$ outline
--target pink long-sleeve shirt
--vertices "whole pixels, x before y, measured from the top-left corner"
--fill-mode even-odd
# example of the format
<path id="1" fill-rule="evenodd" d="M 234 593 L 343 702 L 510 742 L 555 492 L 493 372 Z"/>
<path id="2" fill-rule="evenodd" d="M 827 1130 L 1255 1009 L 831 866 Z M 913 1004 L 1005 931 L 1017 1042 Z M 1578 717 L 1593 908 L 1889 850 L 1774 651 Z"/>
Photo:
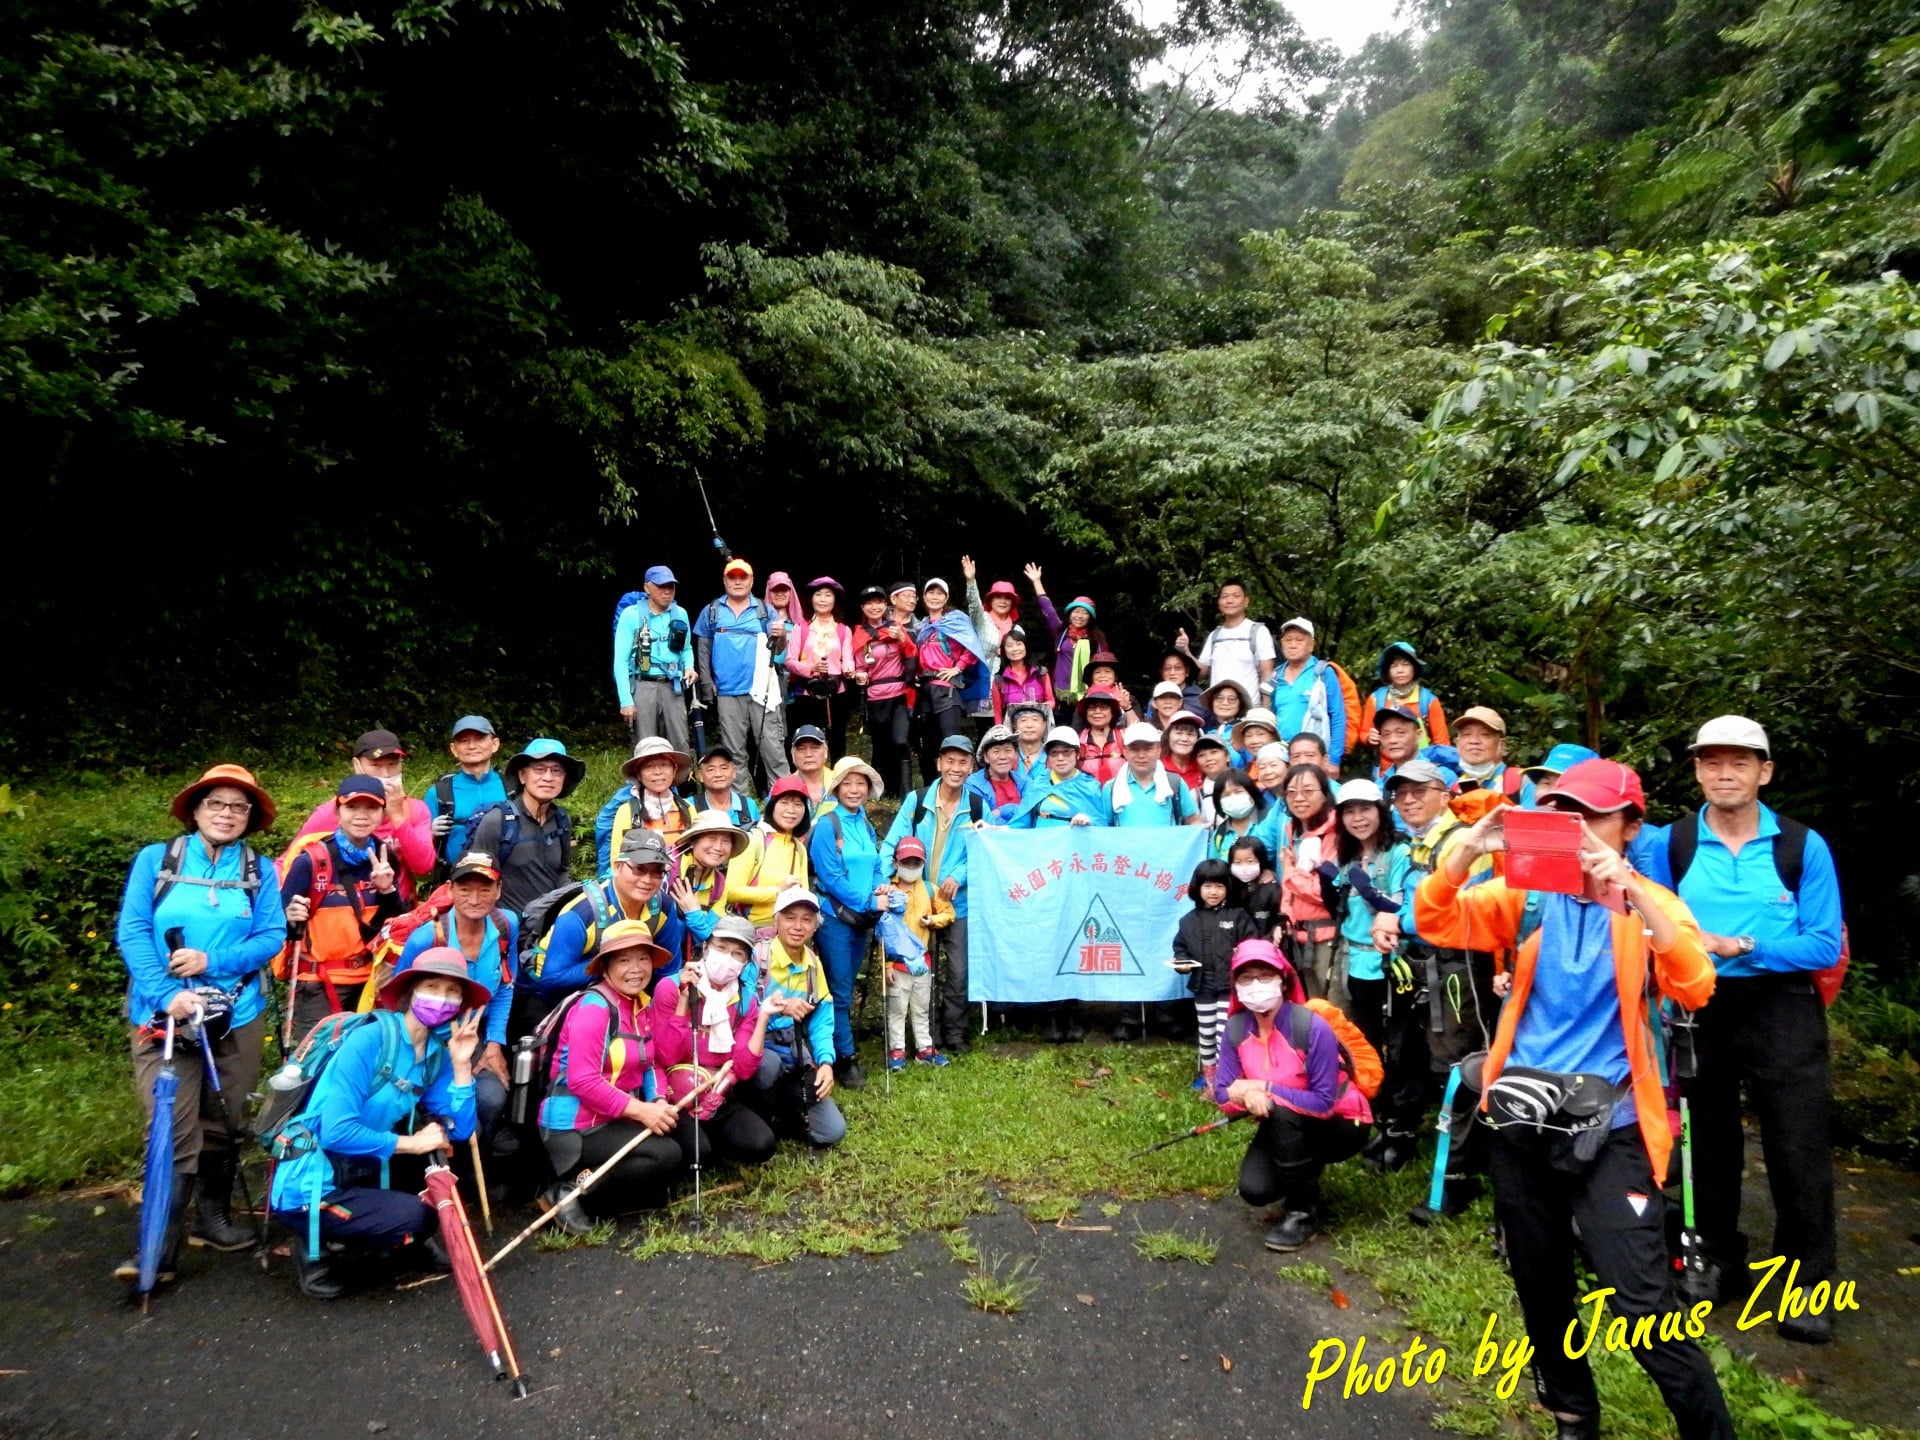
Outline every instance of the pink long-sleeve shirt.
<path id="1" fill-rule="evenodd" d="M 761 1053 L 753 1044 L 758 1002 L 750 997 L 743 1016 L 736 1005 L 732 1018 L 734 1044 L 730 1053 L 719 1053 L 709 1045 L 705 1031 L 697 1031 L 692 1015 L 676 1015 L 679 991 L 676 981 L 667 978 L 656 985 L 654 997 L 654 1033 L 657 1061 L 662 1070 L 694 1060 L 696 1032 L 698 1037 L 698 1065 L 710 1071 L 731 1060 L 735 1075 L 749 1081 L 758 1069 Z"/>
<path id="2" fill-rule="evenodd" d="M 642 1094 L 647 1070 L 655 1069 L 655 1095 L 664 1095 L 664 1080 L 657 1068 L 657 1005 L 614 995 L 619 1010 L 618 1031 L 609 1044 L 609 1027 L 614 1024 L 615 1012 L 606 1005 L 581 1001 L 573 1005 L 562 1028 L 562 1044 L 556 1048 L 552 1074 L 557 1078 L 564 1060 L 567 1090 L 579 1104 L 571 1129 L 589 1130 L 622 1117 L 631 1098 Z M 579 1063 L 584 1056 L 599 1063 Z M 543 1124 L 550 1122 L 543 1110 Z"/>

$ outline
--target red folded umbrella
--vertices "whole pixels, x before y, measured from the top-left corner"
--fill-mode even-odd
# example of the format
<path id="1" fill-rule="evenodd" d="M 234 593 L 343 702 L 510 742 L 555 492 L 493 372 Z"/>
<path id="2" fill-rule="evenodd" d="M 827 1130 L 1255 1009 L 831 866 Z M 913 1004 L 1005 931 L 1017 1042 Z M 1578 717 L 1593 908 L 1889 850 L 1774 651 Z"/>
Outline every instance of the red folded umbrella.
<path id="1" fill-rule="evenodd" d="M 426 1170 L 424 1199 L 437 1210 L 440 1234 L 451 1262 L 452 1273 L 466 1315 L 497 1376 L 510 1378 L 516 1398 L 525 1398 L 528 1390 L 469 1223 L 452 1170 L 443 1164 L 435 1164 Z"/>

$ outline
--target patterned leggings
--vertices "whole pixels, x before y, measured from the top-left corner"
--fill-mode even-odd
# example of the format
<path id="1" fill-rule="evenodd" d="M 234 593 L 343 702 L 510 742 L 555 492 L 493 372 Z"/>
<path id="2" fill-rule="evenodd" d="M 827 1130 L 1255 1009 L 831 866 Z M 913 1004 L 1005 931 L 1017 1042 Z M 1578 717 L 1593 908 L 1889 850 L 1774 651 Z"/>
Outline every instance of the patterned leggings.
<path id="1" fill-rule="evenodd" d="M 1195 999 L 1198 1033 L 1198 1060 L 1202 1067 L 1215 1065 L 1218 1061 L 1220 1040 L 1229 1003 L 1227 996 L 1211 997 L 1203 996 Z"/>

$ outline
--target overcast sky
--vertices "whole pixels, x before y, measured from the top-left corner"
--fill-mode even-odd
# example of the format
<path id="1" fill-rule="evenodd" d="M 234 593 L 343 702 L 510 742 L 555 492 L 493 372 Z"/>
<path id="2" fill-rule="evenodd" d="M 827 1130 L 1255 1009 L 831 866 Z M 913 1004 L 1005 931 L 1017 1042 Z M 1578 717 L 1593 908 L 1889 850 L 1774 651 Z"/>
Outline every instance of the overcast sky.
<path id="1" fill-rule="evenodd" d="M 1397 0 L 1284 0 L 1307 37 L 1333 42 L 1343 53 L 1352 54 L 1374 33 L 1389 32 L 1403 28 L 1405 23 L 1396 19 Z M 1162 23 L 1173 16 L 1178 0 L 1136 0 L 1139 13 L 1148 24 Z M 1148 72 L 1149 78 L 1155 78 L 1151 66 Z M 1244 99 L 1251 101 L 1251 92 Z"/>

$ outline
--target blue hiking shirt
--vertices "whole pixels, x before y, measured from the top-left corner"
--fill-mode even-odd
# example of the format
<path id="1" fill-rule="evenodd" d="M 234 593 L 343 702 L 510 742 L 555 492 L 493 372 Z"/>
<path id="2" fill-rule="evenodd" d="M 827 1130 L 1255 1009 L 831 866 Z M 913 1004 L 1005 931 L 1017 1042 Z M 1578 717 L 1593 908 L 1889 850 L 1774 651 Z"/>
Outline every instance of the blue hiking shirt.
<path id="1" fill-rule="evenodd" d="M 1718 975 L 1732 977 L 1820 970 L 1837 963 L 1841 944 L 1842 908 L 1837 873 L 1829 846 L 1817 832 L 1807 834 L 1799 894 L 1788 890 L 1775 867 L 1773 839 L 1781 833 L 1777 814 L 1762 803 L 1759 834 L 1735 855 L 1712 831 L 1710 807 L 1701 809 L 1697 848 L 1680 886 L 1672 887 L 1669 854 L 1670 831 L 1662 831 L 1655 840 L 1646 872 L 1652 879 L 1677 890 L 1705 931 L 1724 936 L 1752 935 L 1757 943 L 1752 955 L 1712 958 Z"/>
<path id="2" fill-rule="evenodd" d="M 285 918 L 276 869 L 269 857 L 259 857 L 260 886 L 251 898 L 238 885 L 244 871 L 241 843 L 228 844 L 214 861 L 197 832 L 188 841 L 181 859 L 181 875 L 236 882 L 231 888 L 177 882 L 156 908 L 152 896 L 167 847 L 163 842 L 143 847 L 131 865 L 117 924 L 116 941 L 131 980 L 127 1010 L 129 1021 L 143 1025 L 186 988 L 210 988 L 231 991 L 248 981 L 236 996 L 231 1024 L 244 1025 L 259 1015 L 266 1005 L 264 970 L 285 945 Z M 186 948 L 203 950 L 208 956 L 208 970 L 188 981 L 168 975 L 167 930 L 181 928 Z"/>
<path id="3" fill-rule="evenodd" d="M 726 597 L 722 596 L 703 609 L 693 628 L 695 637 L 710 642 L 710 674 L 706 677 L 718 696 L 745 696 L 750 695 L 758 650 L 768 627 L 763 617 L 763 601 L 750 596 L 745 609 L 736 615 Z"/>
<path id="4" fill-rule="evenodd" d="M 424 1057 L 417 1057 L 403 1030 L 396 1043 L 394 1077 L 407 1088 L 388 1082 L 375 1087 L 385 1021 L 365 1021 L 344 1041 L 313 1088 L 305 1115 L 319 1148 L 275 1165 L 270 1206 L 276 1212 L 302 1209 L 336 1188 L 333 1157 L 386 1161 L 394 1155 L 398 1128 L 412 1117 L 417 1106 L 425 1118 L 444 1120 L 449 1140 L 465 1141 L 476 1124 L 473 1082 L 455 1086 L 444 1037 L 449 1025 L 431 1033 Z M 430 1067 L 437 1072 L 421 1094 Z"/>
<path id="5" fill-rule="evenodd" d="M 1055 780 L 1048 771 L 1031 782 L 1019 806 L 1007 822 L 1009 828 L 1037 828 L 1051 824 L 1070 823 L 1075 814 L 1085 814 L 1093 825 L 1105 825 L 1110 822 L 1104 788 L 1092 777 L 1077 769 L 1064 780 Z"/>
<path id="6" fill-rule="evenodd" d="M 1627 1083 L 1631 1072 L 1622 1023 L 1612 944 L 1612 913 L 1606 906 L 1573 895 L 1540 893 L 1540 946 L 1531 990 L 1517 1022 L 1508 1063 L 1563 1073 L 1578 1072 L 1600 1075 L 1616 1083 Z M 1631 1090 L 1614 1109 L 1611 1125 L 1616 1129 L 1637 1123 Z"/>
<path id="7" fill-rule="evenodd" d="M 1112 826 L 1123 828 L 1155 827 L 1160 828 L 1178 826 L 1197 813 L 1197 802 L 1184 782 L 1168 773 L 1169 795 L 1165 802 L 1156 802 L 1151 784 L 1143 788 L 1135 782 L 1130 767 L 1124 767 L 1104 788 L 1103 795 Z M 1130 793 L 1128 804 L 1117 807 L 1113 801 L 1123 785 Z"/>
<path id="8" fill-rule="evenodd" d="M 1356 717 L 1347 717 L 1343 691 L 1339 678 L 1325 662 L 1314 656 L 1309 656 L 1292 682 L 1286 678 L 1288 663 L 1283 659 L 1276 668 L 1273 678 L 1272 708 L 1279 723 L 1282 743 L 1289 743 L 1304 728 L 1314 685 L 1324 678 L 1329 729 L 1331 733 L 1325 736 L 1331 761 L 1338 766 L 1346 753 L 1349 726 Z"/>
<path id="9" fill-rule="evenodd" d="M 543 1001 L 554 1002 L 589 983 L 586 967 L 606 926 L 625 918 L 644 919 L 652 929 L 655 943 L 668 950 L 672 958 L 654 972 L 658 979 L 678 974 L 685 947 L 686 927 L 663 887 L 654 897 L 645 916 L 628 917 L 610 879 L 591 880 L 561 910 L 526 961 L 525 972 L 517 980 Z"/>
<path id="10" fill-rule="evenodd" d="M 938 827 L 938 785 L 921 792 L 912 792 L 903 800 L 881 847 L 877 874 L 890 879 L 895 872 L 895 852 L 899 843 L 910 835 L 922 841 L 927 853 L 926 883 L 936 887 L 951 877 L 958 880 L 959 888 L 951 902 L 956 919 L 967 917 L 967 832 L 973 829 L 971 804 L 964 784 L 950 822 L 944 845 L 939 851 L 937 869 L 934 865 Z M 910 825 L 916 814 L 916 800 L 924 793 L 924 817 L 917 826 Z M 993 809 L 991 793 L 984 797 L 983 823 Z"/>
<path id="11" fill-rule="evenodd" d="M 483 1028 L 483 1042 L 505 1045 L 508 1020 L 514 992 L 514 981 L 502 982 L 499 936 L 494 920 L 490 917 L 484 923 L 485 930 L 478 958 L 468 962 L 469 977 L 491 990 Z M 436 924 L 422 924 L 412 932 L 395 964 L 396 973 L 408 970 L 418 955 L 436 944 Z M 518 919 L 512 912 L 501 910 L 507 922 L 507 955 L 518 957 Z M 457 919 L 450 914 L 445 919 L 446 939 L 441 942 L 458 950 Z"/>
<path id="12" fill-rule="evenodd" d="M 655 613 L 649 601 L 643 598 L 623 611 L 616 623 L 613 644 L 613 670 L 619 703 L 623 707 L 633 704 L 631 668 L 634 662 L 634 647 L 643 622 L 650 632 L 648 671 L 640 678 L 671 681 L 676 695 L 683 692 L 682 676 L 695 668 L 692 630 L 687 613 L 677 602 L 664 612 Z M 669 630 L 676 619 L 681 624 L 683 639 L 679 650 L 672 649 Z"/>
<path id="13" fill-rule="evenodd" d="M 809 839 L 810 868 L 817 890 L 854 913 L 869 913 L 875 910 L 874 892 L 881 882 L 879 839 L 864 809 L 850 811 L 842 804 L 819 817 L 811 828 Z"/>
<path id="14" fill-rule="evenodd" d="M 1375 981 L 1384 979 L 1383 958 L 1372 942 L 1372 924 L 1378 912 L 1347 880 L 1347 867 L 1342 867 L 1337 885 L 1347 904 L 1339 927 L 1348 944 L 1348 973 L 1353 978 Z M 1406 847 L 1402 844 L 1396 844 L 1376 854 L 1364 864 L 1370 882 L 1384 897 L 1404 902 L 1410 862 Z"/>
<path id="15" fill-rule="evenodd" d="M 490 768 L 483 777 L 476 779 L 462 769 L 451 773 L 452 814 L 457 822 L 463 822 L 477 810 L 487 805 L 505 801 L 507 796 L 502 775 Z M 441 857 L 451 865 L 465 844 L 462 824 L 456 823 L 441 845 Z M 435 819 L 446 812 L 441 804 L 438 782 L 424 797 Z"/>

